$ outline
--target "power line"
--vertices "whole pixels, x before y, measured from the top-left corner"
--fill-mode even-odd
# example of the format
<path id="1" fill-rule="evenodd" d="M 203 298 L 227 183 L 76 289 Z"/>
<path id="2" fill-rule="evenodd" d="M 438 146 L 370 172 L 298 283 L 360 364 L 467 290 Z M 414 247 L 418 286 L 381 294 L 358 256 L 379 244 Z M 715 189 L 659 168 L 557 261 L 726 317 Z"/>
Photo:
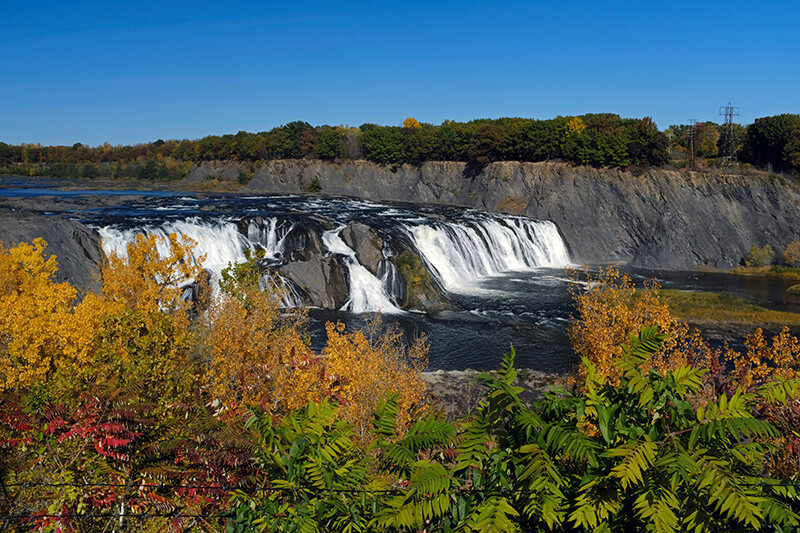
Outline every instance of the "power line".
<path id="1" fill-rule="evenodd" d="M 86 518 L 128 518 L 132 519 L 139 518 L 157 518 L 161 517 L 178 518 L 220 518 L 231 517 L 231 514 L 197 514 L 175 513 L 85 513 L 63 514 L 59 515 L 51 514 L 43 514 L 27 513 L 29 514 L 5 515 L 0 516 L 0 520 L 9 520 L 31 518 L 53 518 L 62 519 L 67 518 L 71 519 Z"/>
<path id="2" fill-rule="evenodd" d="M 99 483 L 82 483 L 70 482 L 58 483 L 36 482 L 23 482 L 19 483 L 7 484 L 6 487 L 52 487 L 56 488 L 67 487 L 126 487 L 131 489 L 144 488 L 166 488 L 216 490 L 228 491 L 236 487 L 192 485 L 150 484 L 137 485 L 129 484 Z M 311 490 L 321 493 L 345 493 L 360 494 L 407 493 L 415 489 L 405 488 L 383 489 L 348 488 L 287 487 L 254 487 L 258 491 L 275 493 L 286 492 L 292 492 L 300 490 Z M 754 483 L 739 483 L 740 486 L 788 487 L 795 487 L 800 488 L 800 483 L 779 481 L 772 483 L 768 482 Z M 480 493 L 493 491 L 491 489 L 481 489 L 473 487 L 455 488 L 452 492 Z M 500 488 L 499 492 L 510 493 L 539 492 L 532 489 L 522 488 L 512 489 Z"/>

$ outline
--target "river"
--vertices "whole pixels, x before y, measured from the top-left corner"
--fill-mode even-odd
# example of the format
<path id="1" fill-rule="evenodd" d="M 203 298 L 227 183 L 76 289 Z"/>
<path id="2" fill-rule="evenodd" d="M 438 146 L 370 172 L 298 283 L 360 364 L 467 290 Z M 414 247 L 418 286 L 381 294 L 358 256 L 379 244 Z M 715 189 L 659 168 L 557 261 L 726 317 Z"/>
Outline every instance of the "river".
<path id="1" fill-rule="evenodd" d="M 197 240 L 199 251 L 207 255 L 206 266 L 216 274 L 230 262 L 244 260 L 244 249 L 260 247 L 267 251 L 267 261 L 276 267 L 289 261 L 286 237 L 313 223 L 319 225 L 326 255 L 338 255 L 349 272 L 350 300 L 338 310 L 313 308 L 309 311 L 312 342 L 317 349 L 325 344 L 324 322 L 341 320 L 350 328 L 362 327 L 380 311 L 384 325 L 396 325 L 410 337 L 425 335 L 429 345 L 430 369 L 458 370 L 468 368 L 497 368 L 503 353 L 514 347 L 518 366 L 550 372 L 568 372 L 578 361 L 570 349 L 566 332 L 572 309 L 568 288 L 575 282 L 565 271 L 572 266 L 565 244 L 552 223 L 463 209 L 405 204 L 374 203 L 344 198 L 186 193 L 181 191 L 82 190 L 58 188 L 63 182 L 0 178 L 0 196 L 11 198 L 33 198 L 45 195 L 55 200 L 87 200 L 82 208 L 65 201 L 65 209 L 47 212 L 71 217 L 95 228 L 104 239 L 103 249 L 124 254 L 125 246 L 139 232 L 159 233 L 180 232 Z M 413 245 L 453 304 L 451 309 L 425 313 L 399 310 L 398 298 L 386 278 L 379 280 L 358 263 L 354 252 L 338 238 L 342 228 L 353 220 L 369 226 L 383 238 L 386 258 L 396 254 L 398 246 Z M 788 281 L 707 272 L 627 271 L 639 283 L 656 276 L 665 288 L 735 293 L 770 308 L 800 311 L 800 299 L 785 292 Z M 119 197 L 118 202 L 91 202 L 91 198 Z"/>

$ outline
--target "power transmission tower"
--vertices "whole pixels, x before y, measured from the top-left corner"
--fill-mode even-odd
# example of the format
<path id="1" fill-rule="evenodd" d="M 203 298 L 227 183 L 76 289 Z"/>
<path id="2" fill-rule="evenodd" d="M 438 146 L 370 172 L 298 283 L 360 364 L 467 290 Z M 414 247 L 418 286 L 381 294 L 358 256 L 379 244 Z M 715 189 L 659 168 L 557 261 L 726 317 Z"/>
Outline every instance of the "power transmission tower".
<path id="1" fill-rule="evenodd" d="M 721 145 L 720 163 L 722 167 L 738 167 L 738 162 L 736 154 L 736 144 L 734 136 L 734 129 L 733 116 L 739 116 L 739 108 L 732 106 L 730 101 L 728 105 L 720 108 L 719 114 L 725 117 L 723 132 L 723 137 Z"/>
<path id="2" fill-rule="evenodd" d="M 689 128 L 687 131 L 687 146 L 689 150 L 689 155 L 691 163 L 691 168 L 694 169 L 695 165 L 695 149 L 696 127 L 697 119 L 688 119 L 689 124 Z"/>

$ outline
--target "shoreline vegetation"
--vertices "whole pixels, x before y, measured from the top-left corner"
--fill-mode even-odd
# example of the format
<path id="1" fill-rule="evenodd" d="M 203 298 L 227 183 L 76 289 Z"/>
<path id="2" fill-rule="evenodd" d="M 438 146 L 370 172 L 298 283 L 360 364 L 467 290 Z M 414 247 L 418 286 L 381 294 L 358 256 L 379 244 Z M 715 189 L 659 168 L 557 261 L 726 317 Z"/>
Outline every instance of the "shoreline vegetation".
<path id="1" fill-rule="evenodd" d="M 631 169 L 671 166 L 697 169 L 722 167 L 733 158 L 745 167 L 795 175 L 800 169 L 800 115 L 784 114 L 759 118 L 749 125 L 720 125 L 707 121 L 693 126 L 672 125 L 661 132 L 651 118 L 623 118 L 610 112 L 541 120 L 522 118 L 481 119 L 468 122 L 445 121 L 439 125 L 427 124 L 408 117 L 401 126 L 381 126 L 367 123 L 358 127 L 318 125 L 297 121 L 259 133 L 239 132 L 234 135 L 209 136 L 196 140 L 162 140 L 129 146 L 104 144 L 96 147 L 76 143 L 71 146 L 45 146 L 30 143 L 11 145 L 0 142 L 0 172 L 30 176 L 105 178 L 135 178 L 145 180 L 173 181 L 184 179 L 196 163 L 208 161 L 232 161 L 241 164 L 236 181 L 244 185 L 251 179 L 257 166 L 267 161 L 287 159 L 314 159 L 329 161 L 365 160 L 394 167 L 406 164 L 418 166 L 427 161 L 464 161 L 474 171 L 491 162 L 504 161 L 536 162 L 561 161 L 577 165 Z"/>
<path id="2" fill-rule="evenodd" d="M 799 374 L 800 342 L 785 329 L 771 338 L 757 328 L 746 338 L 744 352 L 711 346 L 671 311 L 667 300 L 681 298 L 650 283 L 640 288 L 614 268 L 569 273 L 588 282 L 568 284 L 576 308 L 567 332 L 581 364 L 540 397 L 527 399 L 518 383 L 539 383 L 552 377 L 515 370 L 513 347 L 495 372 L 470 375 L 475 393 L 458 394 L 460 412 L 448 412 L 424 394 L 428 377 L 446 383 L 447 376 L 435 373 L 423 377 L 427 350 L 423 339 L 406 342 L 396 330 L 381 331 L 376 324 L 352 332 L 328 323 L 326 346 L 318 353 L 310 348 L 303 311 L 280 309 L 278 293 L 258 287 L 264 272 L 255 257 L 223 271 L 219 299 L 199 298 L 194 305 L 181 300 L 181 284 L 200 277 L 203 258 L 195 257 L 193 241 L 173 234 L 166 238 L 139 236 L 123 258 L 112 255 L 103 266 L 101 289 L 79 300 L 74 286 L 53 282 L 57 258 L 44 259 L 44 240 L 0 250 L 0 334 L 0 478 L 5 489 L 0 516 L 13 517 L 11 527 L 40 530 L 130 530 L 148 516 L 148 527 L 166 531 L 300 531 L 549 531 L 644 530 L 656 524 L 659 531 L 757 529 L 769 525 L 792 526 L 800 523 Z M 732 308 L 741 304 L 724 295 L 716 297 Z"/>
<path id="3" fill-rule="evenodd" d="M 670 311 L 682 320 L 695 324 L 716 325 L 735 324 L 772 329 L 786 325 L 791 326 L 795 330 L 800 329 L 800 313 L 794 313 L 786 311 L 777 311 L 756 305 L 743 298 L 730 293 L 694 292 L 671 289 L 662 289 L 658 292 L 660 297 L 669 307 Z"/>

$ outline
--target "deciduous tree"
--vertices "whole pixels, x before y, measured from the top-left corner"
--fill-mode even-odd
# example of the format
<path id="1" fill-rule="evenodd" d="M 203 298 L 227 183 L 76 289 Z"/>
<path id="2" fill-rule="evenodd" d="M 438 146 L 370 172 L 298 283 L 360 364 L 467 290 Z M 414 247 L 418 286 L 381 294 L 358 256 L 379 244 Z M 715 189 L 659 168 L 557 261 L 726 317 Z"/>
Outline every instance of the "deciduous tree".
<path id="1" fill-rule="evenodd" d="M 57 283 L 53 280 L 57 267 L 56 256 L 44 257 L 46 242 L 36 238 L 31 245 L 25 242 L 6 250 L 0 242 L 0 307 L 3 311 L 0 315 L 0 391 L 18 389 L 41 385 L 61 370 L 69 374 L 81 374 L 87 367 L 93 348 L 94 328 L 99 324 L 103 311 L 94 296 L 87 296 L 77 307 L 73 306 L 78 291 L 68 283 Z"/>
<path id="2" fill-rule="evenodd" d="M 379 400 L 391 390 L 400 394 L 400 406 L 399 423 L 402 428 L 408 424 L 425 391 L 425 385 L 420 375 L 427 365 L 427 348 L 423 338 L 417 339 L 407 348 L 402 333 L 393 328 L 381 333 L 379 321 L 374 321 L 368 328 L 347 333 L 342 323 L 328 323 L 326 327 L 328 339 L 322 353 L 330 379 L 335 380 L 343 416 L 355 425 L 357 432 L 362 439 L 367 439 L 370 420 Z"/>

